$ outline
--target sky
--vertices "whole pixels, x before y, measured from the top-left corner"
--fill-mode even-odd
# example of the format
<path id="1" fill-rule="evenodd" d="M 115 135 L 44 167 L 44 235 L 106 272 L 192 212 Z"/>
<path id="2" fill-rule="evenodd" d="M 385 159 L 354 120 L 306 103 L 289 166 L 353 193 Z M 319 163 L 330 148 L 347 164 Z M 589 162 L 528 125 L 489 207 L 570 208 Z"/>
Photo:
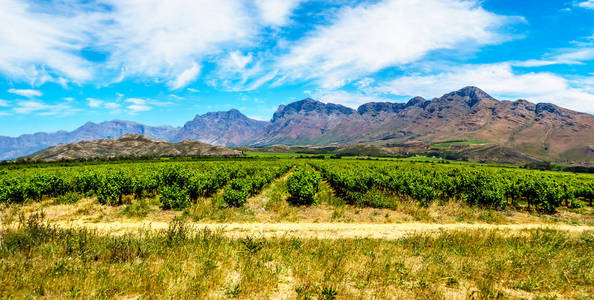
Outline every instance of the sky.
<path id="1" fill-rule="evenodd" d="M 594 0 L 294 0 L 37 0 L 0 0 L 0 135 L 12 136 L 43 131 L 72 130 L 89 121 L 98 122 L 119 119 L 136 121 L 144 124 L 181 126 L 198 114 L 235 108 L 255 119 L 270 120 L 278 106 L 308 97 L 355 108 L 361 104 L 374 101 L 404 102 L 416 95 L 430 99 L 467 86 L 477 86 L 498 99 L 526 99 L 535 103 L 546 102 L 583 112 L 594 113 Z"/>

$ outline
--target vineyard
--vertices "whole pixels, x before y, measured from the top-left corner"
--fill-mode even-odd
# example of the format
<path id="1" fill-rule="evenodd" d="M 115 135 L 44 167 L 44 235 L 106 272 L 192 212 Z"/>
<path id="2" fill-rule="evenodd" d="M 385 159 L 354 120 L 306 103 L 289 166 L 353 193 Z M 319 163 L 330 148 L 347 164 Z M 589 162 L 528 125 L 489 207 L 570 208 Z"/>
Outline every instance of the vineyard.
<path id="1" fill-rule="evenodd" d="M 0 203 L 20 203 L 58 197 L 75 200 L 81 197 L 95 197 L 99 203 L 107 205 L 121 205 L 126 197 L 143 198 L 158 198 L 162 209 L 184 209 L 204 197 L 209 197 L 221 191 L 226 206 L 237 207 L 244 205 L 248 198 L 257 194 L 267 185 L 284 174 L 292 173 L 287 182 L 287 189 L 291 196 L 288 200 L 295 205 L 312 205 L 322 179 L 328 183 L 337 195 L 351 205 L 384 208 L 394 208 L 399 200 L 413 200 L 423 207 L 434 201 L 456 199 L 474 205 L 501 209 L 524 206 L 535 210 L 552 213 L 560 206 L 575 207 L 592 204 L 594 197 L 594 176 L 581 174 L 535 171 L 507 168 L 453 164 L 386 161 L 311 159 L 257 159 L 247 160 L 235 159 L 203 161 L 145 162 L 110 164 L 59 166 L 36 166 L 14 169 L 0 168 Z"/>

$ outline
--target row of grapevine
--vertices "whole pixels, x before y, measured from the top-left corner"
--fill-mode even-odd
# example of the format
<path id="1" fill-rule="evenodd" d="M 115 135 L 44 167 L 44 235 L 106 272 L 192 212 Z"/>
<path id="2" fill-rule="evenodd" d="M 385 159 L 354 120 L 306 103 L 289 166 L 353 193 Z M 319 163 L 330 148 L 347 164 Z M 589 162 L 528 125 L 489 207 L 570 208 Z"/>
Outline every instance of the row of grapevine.
<path id="1" fill-rule="evenodd" d="M 163 208 L 183 208 L 198 197 L 210 195 L 226 185 L 231 179 L 251 177 L 254 182 L 254 189 L 261 188 L 262 183 L 256 182 L 259 177 L 266 184 L 270 179 L 270 173 L 282 166 L 286 169 L 289 164 L 285 162 L 268 162 L 255 165 L 251 163 L 243 162 L 225 161 L 227 162 L 212 162 L 184 164 L 155 164 L 123 165 L 118 167 L 108 166 L 81 167 L 44 170 L 40 169 L 33 172 L 26 170 L 3 174 L 0 178 L 0 203 L 21 203 L 28 199 L 33 200 L 39 200 L 44 197 L 55 197 L 69 193 L 74 192 L 90 196 L 95 195 L 101 204 L 121 204 L 124 195 L 133 195 L 137 198 L 152 197 L 159 195 Z"/>
<path id="2" fill-rule="evenodd" d="M 561 205 L 576 206 L 586 203 L 592 204 L 594 197 L 594 177 L 591 175 L 479 166 L 382 161 L 310 160 L 309 164 L 320 172 L 342 198 L 354 205 L 394 208 L 399 198 L 412 198 L 424 206 L 437 199 L 461 199 L 471 204 L 503 208 L 507 206 L 527 205 L 539 210 L 551 212 Z M 263 186 L 296 164 L 293 160 L 266 160 L 250 161 L 218 160 L 194 162 L 160 162 L 48 167 L 31 167 L 12 170 L 2 169 L 0 173 L 0 203 L 21 203 L 27 200 L 38 201 L 45 197 L 56 197 L 72 193 L 96 197 L 100 203 L 116 205 L 121 204 L 127 195 L 139 198 L 159 196 L 162 207 L 166 209 L 177 209 L 185 207 L 197 199 L 211 195 L 223 188 L 223 198 L 231 206 L 241 206 L 249 196 L 261 190 Z M 318 173 L 304 164 L 299 166 L 288 182 L 290 201 L 306 204 L 311 202 L 318 186 Z"/>
<path id="3" fill-rule="evenodd" d="M 310 168 L 300 167 L 294 173 L 287 181 L 287 188 L 290 195 L 289 202 L 298 205 L 310 205 L 314 203 L 314 198 L 319 189 L 319 185 L 322 177 L 315 171 Z"/>
<path id="4" fill-rule="evenodd" d="M 229 206 L 238 207 L 242 206 L 246 202 L 248 197 L 257 194 L 264 186 L 288 171 L 292 165 L 288 164 L 283 164 L 276 167 L 268 168 L 258 171 L 246 176 L 237 177 L 237 178 L 230 181 L 229 185 L 226 186 L 223 192 L 223 199 Z"/>
<path id="5" fill-rule="evenodd" d="M 573 174 L 557 174 L 513 169 L 493 168 L 477 168 L 465 166 L 451 166 L 402 163 L 373 162 L 369 163 L 360 162 L 354 163 L 344 162 L 339 164 L 326 162 L 316 162 L 312 164 L 322 172 L 324 176 L 337 192 L 349 202 L 353 204 L 375 206 L 380 206 L 384 204 L 369 202 L 374 199 L 369 194 L 378 189 L 386 192 L 414 199 L 423 205 L 438 199 L 450 199 L 454 198 L 466 200 L 469 204 L 503 208 L 509 205 L 518 205 L 521 201 L 541 211 L 552 212 L 563 203 L 569 206 L 579 205 L 575 198 L 581 198 L 591 202 L 594 182 L 591 177 L 572 176 Z"/>

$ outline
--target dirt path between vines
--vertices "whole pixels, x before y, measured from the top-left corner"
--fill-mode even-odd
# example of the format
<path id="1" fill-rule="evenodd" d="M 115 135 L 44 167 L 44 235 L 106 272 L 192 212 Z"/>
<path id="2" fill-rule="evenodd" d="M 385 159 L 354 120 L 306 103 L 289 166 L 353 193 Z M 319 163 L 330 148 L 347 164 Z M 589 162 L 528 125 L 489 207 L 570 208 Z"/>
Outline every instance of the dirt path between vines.
<path id="1" fill-rule="evenodd" d="M 356 238 L 369 238 L 393 240 L 405 237 L 412 234 L 425 233 L 438 233 L 447 231 L 466 230 L 493 230 L 505 234 L 521 234 L 523 230 L 538 229 L 550 229 L 579 234 L 585 231 L 594 231 L 594 226 L 582 226 L 547 224 L 512 224 L 502 225 L 480 224 L 443 224 L 421 223 L 382 224 L 360 223 L 187 223 L 194 230 L 208 230 L 221 232 L 229 237 L 240 238 L 248 236 L 265 237 L 289 237 L 327 239 Z M 116 235 L 139 232 L 141 230 L 163 230 L 168 228 L 169 222 L 117 222 L 91 223 L 77 220 L 65 222 L 63 221 L 50 223 L 63 228 L 79 228 L 84 227 L 102 234 L 111 234 Z"/>

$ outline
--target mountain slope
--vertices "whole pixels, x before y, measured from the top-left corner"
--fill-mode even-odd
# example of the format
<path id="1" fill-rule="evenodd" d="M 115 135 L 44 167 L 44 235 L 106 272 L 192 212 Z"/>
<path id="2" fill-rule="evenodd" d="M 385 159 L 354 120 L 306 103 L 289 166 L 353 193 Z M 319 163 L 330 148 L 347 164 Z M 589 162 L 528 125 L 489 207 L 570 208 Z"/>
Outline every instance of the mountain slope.
<path id="1" fill-rule="evenodd" d="M 102 139 L 90 141 L 83 141 L 78 143 L 62 144 L 40 151 L 28 156 L 29 159 L 49 161 L 80 159 L 92 159 L 116 157 L 163 156 L 232 156 L 241 154 L 241 152 L 223 147 L 210 145 L 200 142 L 187 140 L 177 143 L 170 143 L 165 141 L 155 140 L 142 135 L 126 134 L 124 136 L 114 139 Z"/>
<path id="2" fill-rule="evenodd" d="M 347 138 L 343 140 L 332 135 L 331 131 L 347 120 L 354 122 L 358 121 L 360 118 L 355 110 L 339 105 L 329 103 L 327 104 L 308 98 L 303 100 L 292 103 L 286 106 L 281 105 L 274 114 L 270 123 L 264 127 L 263 131 L 252 144 L 257 145 L 286 144 L 290 145 L 309 144 L 324 144 L 330 142 L 346 142 L 351 139 L 349 134 L 342 134 Z M 358 132 L 350 132 L 353 136 Z"/>

